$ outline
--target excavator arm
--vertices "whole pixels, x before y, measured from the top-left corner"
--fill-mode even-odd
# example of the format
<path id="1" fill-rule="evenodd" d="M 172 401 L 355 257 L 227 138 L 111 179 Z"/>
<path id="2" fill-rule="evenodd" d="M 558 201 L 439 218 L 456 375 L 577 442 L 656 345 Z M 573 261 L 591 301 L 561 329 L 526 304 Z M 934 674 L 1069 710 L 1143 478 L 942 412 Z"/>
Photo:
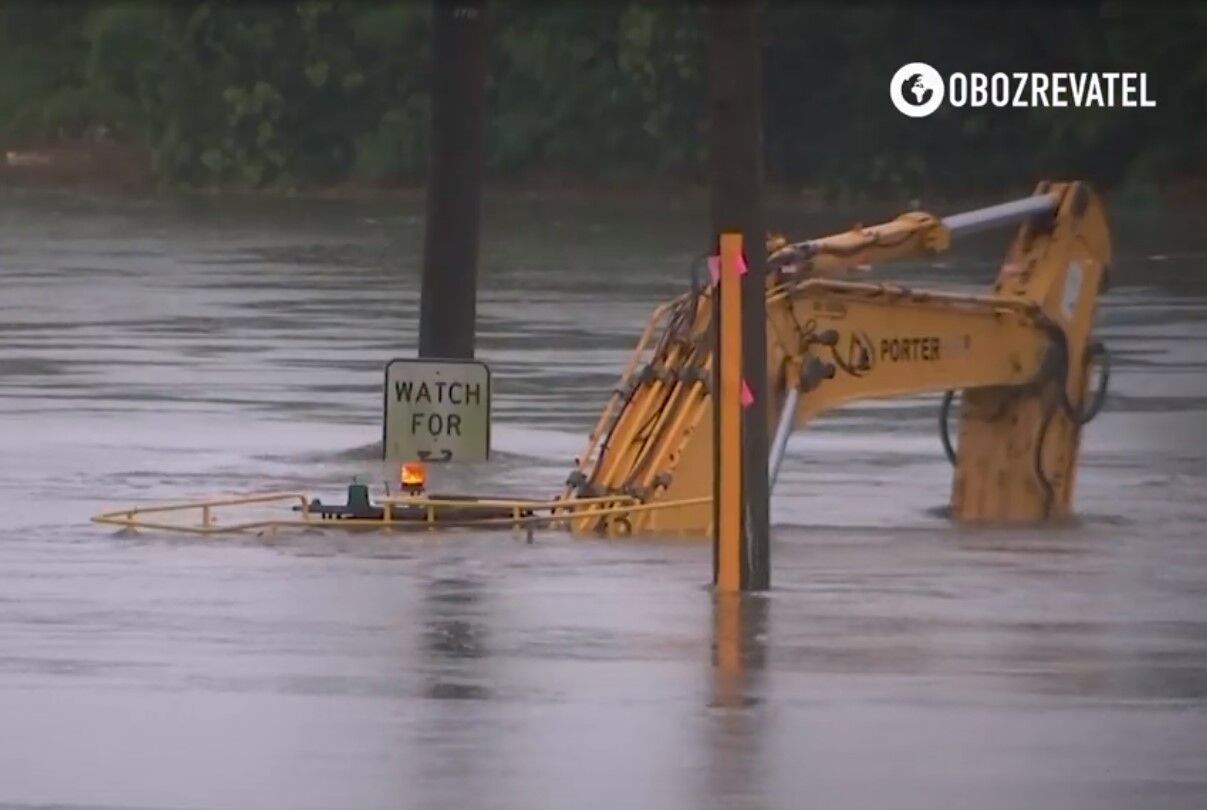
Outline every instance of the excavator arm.
<path id="1" fill-rule="evenodd" d="M 941 220 L 925 212 L 909 212 L 887 223 L 865 228 L 858 225 L 850 231 L 820 239 L 794 243 L 772 238 L 768 243 L 768 265 L 782 274 L 790 273 L 812 276 L 825 276 L 866 265 L 877 264 L 943 252 L 950 248 L 950 232 Z"/>
<path id="2" fill-rule="evenodd" d="M 790 434 L 824 412 L 861 399 L 944 393 L 943 442 L 955 469 L 951 494 L 952 517 L 966 522 L 1018 522 L 1069 516 L 1081 427 L 1102 402 L 1085 403 L 1091 364 L 1104 353 L 1090 338 L 1094 315 L 1110 258 L 1109 235 L 1101 205 L 1085 183 L 1041 183 L 1033 197 L 941 219 L 922 212 L 909 212 L 887 223 L 793 244 L 779 238 L 768 243 L 767 311 L 769 416 L 777 426 L 770 450 L 770 474 L 774 482 Z M 572 527 L 578 532 L 711 532 L 713 464 L 711 420 L 716 287 L 685 294 L 656 310 L 560 498 Z M 859 283 L 829 278 L 848 270 L 940 253 L 950 247 L 953 237 L 1004 224 L 1020 225 L 993 287 L 986 296 L 915 290 L 887 283 Z M 947 411 L 957 391 L 961 392 L 957 453 L 947 436 Z"/>

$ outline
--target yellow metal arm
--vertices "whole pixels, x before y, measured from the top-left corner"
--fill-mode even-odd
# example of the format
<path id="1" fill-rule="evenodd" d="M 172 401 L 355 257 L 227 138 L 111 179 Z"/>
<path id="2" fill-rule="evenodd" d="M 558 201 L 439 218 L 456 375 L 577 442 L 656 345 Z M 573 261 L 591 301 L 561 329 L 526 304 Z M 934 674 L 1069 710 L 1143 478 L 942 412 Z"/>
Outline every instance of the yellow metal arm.
<path id="1" fill-rule="evenodd" d="M 783 272 L 813 276 L 833 274 L 854 268 L 943 252 L 949 248 L 951 237 L 947 227 L 937 218 L 925 212 L 909 212 L 887 223 L 869 227 L 857 226 L 847 232 L 823 238 L 779 246 L 770 252 L 768 265 Z"/>
<path id="2" fill-rule="evenodd" d="M 891 285 L 852 284 L 826 280 L 811 280 L 768 297 L 772 361 L 781 367 L 779 378 L 771 378 L 771 389 L 777 392 L 777 408 L 787 388 L 798 385 L 812 358 L 832 373 L 801 397 L 797 423 L 801 427 L 810 416 L 867 396 L 891 397 L 965 388 L 1026 385 L 1039 377 L 1050 343 L 1046 334 L 1035 327 L 1037 308 L 1022 301 L 992 297 L 955 296 L 912 291 Z"/>

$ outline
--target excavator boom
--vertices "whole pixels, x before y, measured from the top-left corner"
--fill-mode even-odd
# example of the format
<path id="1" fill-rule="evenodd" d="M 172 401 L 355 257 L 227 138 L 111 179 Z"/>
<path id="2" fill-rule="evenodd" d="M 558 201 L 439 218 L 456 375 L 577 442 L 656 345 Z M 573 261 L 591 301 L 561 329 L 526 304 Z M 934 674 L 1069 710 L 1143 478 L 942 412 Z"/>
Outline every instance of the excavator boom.
<path id="1" fill-rule="evenodd" d="M 957 453 L 943 434 L 955 470 L 951 495 L 952 517 L 963 521 L 1014 522 L 1061 518 L 1070 513 L 1080 429 L 1101 402 L 1085 405 L 1091 363 L 1105 354 L 1090 337 L 1099 292 L 1105 282 L 1111 252 L 1105 216 L 1095 194 L 1083 183 L 1041 183 L 1032 197 L 941 219 L 923 212 L 909 212 L 887 223 L 803 242 L 769 241 L 767 293 L 769 414 L 777 428 L 770 451 L 772 480 L 782 460 L 788 435 L 827 410 L 861 399 L 944 393 L 944 419 L 957 391 L 961 392 Z M 657 308 L 558 502 L 577 532 L 711 532 L 713 471 L 712 426 L 715 284 L 685 295 Z M 856 283 L 828 277 L 863 266 L 942 253 L 962 234 L 1013 223 L 1020 226 L 992 289 L 984 296 L 917 290 L 886 283 Z"/>

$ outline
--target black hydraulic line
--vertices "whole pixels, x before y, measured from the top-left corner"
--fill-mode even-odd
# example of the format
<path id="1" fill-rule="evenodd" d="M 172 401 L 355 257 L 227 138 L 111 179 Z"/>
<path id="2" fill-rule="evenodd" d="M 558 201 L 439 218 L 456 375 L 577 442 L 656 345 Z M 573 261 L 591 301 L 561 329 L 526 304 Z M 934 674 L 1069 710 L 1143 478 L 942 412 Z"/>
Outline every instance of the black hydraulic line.
<path id="1" fill-rule="evenodd" d="M 1109 383 L 1111 367 L 1110 354 L 1101 342 L 1096 341 L 1087 347 L 1085 362 L 1086 367 L 1090 366 L 1096 357 L 1101 357 L 1099 384 L 1087 406 L 1083 409 L 1077 408 L 1068 397 L 1067 387 L 1064 382 L 1068 372 L 1068 358 L 1067 341 L 1062 341 L 1058 357 L 1061 370 L 1060 405 L 1068 417 L 1077 425 L 1084 426 L 1096 417 L 1105 403 Z"/>
<path id="2" fill-rule="evenodd" d="M 1043 518 L 1047 519 L 1050 515 L 1055 496 L 1054 488 L 1043 467 L 1043 453 L 1047 432 L 1059 402 L 1056 397 L 1049 397 L 1045 408 L 1044 417 L 1036 441 L 1033 459 L 1034 474 L 1044 492 L 1044 503 Z"/>
<path id="3" fill-rule="evenodd" d="M 829 347 L 834 365 L 853 376 L 857 376 L 863 369 L 853 367 L 838 351 L 837 340 L 837 334 L 832 330 L 825 330 L 819 334 L 817 331 L 818 323 L 816 319 L 809 317 L 802 326 L 793 309 L 789 308 L 789 312 L 798 333 L 799 348 L 803 352 L 816 343 Z"/>
<path id="4" fill-rule="evenodd" d="M 1068 416 L 1078 424 L 1084 426 L 1096 417 L 1104 405 L 1109 386 L 1111 367 L 1111 354 L 1101 342 L 1095 342 L 1087 349 L 1087 364 L 1093 362 L 1094 357 L 1101 357 L 1099 384 L 1087 407 L 1079 412 L 1068 399 L 1061 371 L 1067 369 L 1067 364 L 1061 360 L 1067 356 L 1060 348 L 1056 354 L 1056 369 L 1044 376 L 1060 383 L 1060 395 L 1059 403 Z M 955 393 L 952 389 L 944 392 L 939 413 L 939 433 L 945 456 L 952 466 L 957 466 L 958 456 L 951 439 L 949 421 L 951 408 Z M 1046 433 L 1047 427 L 1045 423 L 1041 440 Z"/>
<path id="5" fill-rule="evenodd" d="M 631 404 L 636 392 L 651 377 L 646 372 L 652 369 L 652 365 L 667 349 L 673 335 L 684 327 L 690 325 L 698 298 L 685 298 L 676 304 L 669 317 L 667 326 L 651 359 L 651 363 L 634 382 L 610 427 L 607 434 L 600 447 L 600 458 L 610 447 L 612 438 L 624 412 Z M 673 383 L 666 385 L 665 396 L 660 407 L 654 409 L 634 434 L 634 442 L 640 442 L 641 446 L 638 452 L 638 459 L 643 453 L 650 440 L 654 423 L 676 389 Z"/>
<path id="6" fill-rule="evenodd" d="M 1053 343 L 1045 358 L 1037 380 L 1041 387 L 1055 385 L 1055 393 L 1046 393 L 1043 416 L 1035 442 L 1033 457 L 1033 474 L 1043 493 L 1043 519 L 1049 518 L 1055 499 L 1055 489 L 1044 467 L 1043 453 L 1049 428 L 1057 409 L 1062 408 L 1072 417 L 1073 410 L 1068 400 L 1066 390 L 1069 366 L 1069 354 L 1067 337 L 1063 329 L 1053 322 L 1045 320 L 1039 324 L 1053 339 Z"/>
<path id="7" fill-rule="evenodd" d="M 802 351 L 806 350 L 811 344 L 818 325 L 816 319 L 810 318 L 802 325 L 796 314 L 795 309 L 789 304 L 787 310 L 792 321 L 797 331 L 798 349 Z"/>
<path id="8" fill-rule="evenodd" d="M 628 407 L 631 403 L 637 391 L 641 386 L 642 380 L 633 380 L 633 384 L 629 386 L 624 400 L 621 406 L 611 424 L 606 435 L 602 441 L 599 448 L 598 457 L 602 458 L 604 453 L 608 450 L 611 440 L 620 420 L 620 416 Z"/>
<path id="9" fill-rule="evenodd" d="M 1096 357 L 1100 358 L 1099 363 L 1099 384 L 1087 407 L 1076 417 L 1078 424 L 1083 425 L 1087 424 L 1095 418 L 1104 406 L 1108 390 L 1111 371 L 1111 354 L 1101 342 L 1096 341 L 1087 348 L 1086 365 L 1093 363 Z"/>
<path id="10" fill-rule="evenodd" d="M 700 380 L 704 375 L 699 375 L 694 379 L 688 376 L 689 369 L 685 368 L 679 375 L 677 387 L 673 385 L 668 387 L 660 408 L 653 410 L 639 429 L 633 441 L 640 442 L 640 446 L 637 452 L 637 462 L 635 466 L 630 472 L 629 480 L 642 474 L 649 467 L 650 459 L 645 456 L 651 440 L 655 438 L 653 428 L 658 418 L 679 394 L 686 400 L 680 407 L 688 407 L 691 403 L 687 396 L 692 383 Z M 709 397 L 709 391 L 705 384 L 704 397 Z"/>
<path id="11" fill-rule="evenodd" d="M 659 407 L 651 409 L 651 413 L 637 430 L 634 436 L 634 442 L 640 442 L 641 446 L 638 452 L 638 458 L 644 453 L 649 441 L 652 437 L 654 425 L 663 410 L 669 406 L 669 402 L 676 390 L 673 383 L 665 386 L 666 391 Z"/>
<path id="12" fill-rule="evenodd" d="M 685 298 L 673 308 L 668 319 L 668 323 L 651 357 L 651 363 L 631 379 L 625 397 L 600 445 L 599 452 L 600 459 L 610 447 L 614 432 L 619 424 L 621 416 L 630 405 L 636 393 L 648 379 L 654 361 L 665 352 L 673 334 L 683 325 L 681 321 L 687 320 L 688 310 L 694 310 L 696 299 Z"/>
<path id="13" fill-rule="evenodd" d="M 676 391 L 675 382 L 668 383 L 663 379 L 666 389 L 665 396 L 660 407 L 653 410 L 636 432 L 635 441 L 641 442 L 641 447 L 638 453 L 638 458 L 644 453 L 652 433 L 653 426 L 661 412 L 669 403 L 671 397 Z M 675 331 L 685 325 L 690 325 L 688 303 L 694 311 L 695 299 L 685 299 L 673 312 L 664 337 L 665 343 L 669 343 L 668 337 Z M 666 345 L 660 345 L 659 349 L 653 357 L 652 362 L 656 361 L 665 349 Z"/>
<path id="14" fill-rule="evenodd" d="M 668 316 L 666 325 L 651 355 L 651 362 L 663 353 L 668 347 L 675 334 L 682 325 L 681 321 L 686 319 L 688 304 L 694 308 L 694 299 L 684 299 L 677 301 Z"/>
<path id="15" fill-rule="evenodd" d="M 949 426 L 949 415 L 955 392 L 947 389 L 943 396 L 939 416 L 939 433 L 944 452 L 949 462 L 953 467 L 957 466 L 957 453 L 951 441 Z"/>
<path id="16" fill-rule="evenodd" d="M 1097 357 L 1102 356 L 1099 385 L 1088 406 L 1083 411 L 1075 407 L 1068 398 L 1067 383 L 1069 366 L 1067 337 L 1062 329 L 1053 324 L 1047 329 L 1056 339 L 1056 348 L 1046 376 L 1057 388 L 1056 395 L 1048 398 L 1039 432 L 1037 436 L 1033 464 L 1035 476 L 1044 492 L 1044 518 L 1049 517 L 1055 497 L 1054 488 L 1043 467 L 1043 451 L 1048 430 L 1057 407 L 1061 408 L 1072 421 L 1079 426 L 1087 424 L 1097 416 L 1104 404 L 1109 384 L 1110 368 L 1110 356 L 1104 345 L 1097 340 L 1088 346 L 1085 361 L 1088 366 Z"/>
<path id="17" fill-rule="evenodd" d="M 950 411 L 956 391 L 949 390 L 944 393 L 941 403 L 938 420 L 940 437 L 946 457 L 953 466 L 957 466 L 958 456 L 951 438 L 950 431 Z M 992 422 L 1002 418 L 1011 404 L 1015 401 L 1014 397 L 1009 397 L 1000 402 L 996 411 L 986 420 Z M 1031 383 L 1025 387 L 1030 387 Z"/>
<path id="18" fill-rule="evenodd" d="M 1061 380 L 1059 403 L 1067 416 L 1079 426 L 1084 426 L 1096 417 L 1105 403 L 1108 390 L 1111 368 L 1111 356 L 1105 345 L 1098 341 L 1094 341 L 1087 346 L 1084 362 L 1087 367 L 1100 357 L 1100 372 L 1099 385 L 1087 407 L 1079 409 L 1069 400 L 1067 389 L 1067 377 L 1069 369 L 1069 354 L 1068 339 L 1063 329 L 1054 323 L 1047 321 L 1040 324 L 1053 340 L 1056 348 L 1055 359 L 1056 368 L 1051 375 Z"/>

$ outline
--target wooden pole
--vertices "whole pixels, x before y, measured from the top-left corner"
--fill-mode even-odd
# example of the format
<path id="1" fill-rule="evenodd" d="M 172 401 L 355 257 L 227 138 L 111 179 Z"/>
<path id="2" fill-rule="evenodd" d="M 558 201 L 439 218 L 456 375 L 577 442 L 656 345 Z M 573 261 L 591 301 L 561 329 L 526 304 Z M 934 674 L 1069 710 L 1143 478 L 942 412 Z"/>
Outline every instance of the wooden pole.
<path id="1" fill-rule="evenodd" d="M 433 0 L 431 8 L 432 56 L 430 138 L 425 231 L 419 333 L 419 357 L 468 358 L 474 357 L 475 339 L 477 265 L 483 157 L 485 59 L 484 0 Z"/>
<path id="2" fill-rule="evenodd" d="M 753 400 L 741 410 L 741 483 L 743 510 L 741 545 L 741 588 L 746 591 L 768 589 L 770 580 L 768 456 L 768 390 L 766 368 L 765 249 L 762 204 L 761 44 L 759 40 L 758 6 L 750 0 L 717 1 L 710 5 L 708 46 L 711 134 L 711 198 L 713 243 L 721 256 L 720 234 L 741 233 L 747 271 L 741 281 L 741 330 L 742 374 Z M 720 407 L 714 407 L 715 448 L 724 440 L 719 417 Z M 714 529 L 720 531 L 719 515 L 715 515 Z M 714 496 L 714 511 L 720 499 Z"/>
<path id="3" fill-rule="evenodd" d="M 742 252 L 743 240 L 741 234 L 725 233 L 720 236 L 718 340 L 717 362 L 719 385 L 715 387 L 714 407 L 718 424 L 715 484 L 715 587 L 722 592 L 738 592 L 743 588 L 743 557 L 742 404 L 743 325 Z"/>

